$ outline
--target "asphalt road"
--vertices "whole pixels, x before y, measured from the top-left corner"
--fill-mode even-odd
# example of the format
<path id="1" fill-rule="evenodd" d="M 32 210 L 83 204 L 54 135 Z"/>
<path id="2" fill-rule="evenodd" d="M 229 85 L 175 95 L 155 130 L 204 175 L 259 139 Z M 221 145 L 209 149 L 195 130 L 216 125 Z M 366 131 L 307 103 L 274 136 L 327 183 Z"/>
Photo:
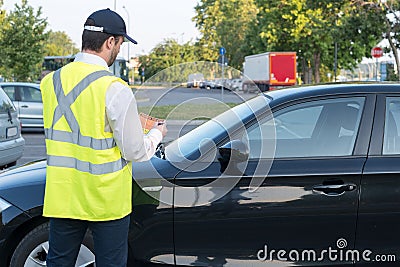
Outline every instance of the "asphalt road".
<path id="1" fill-rule="evenodd" d="M 254 94 L 248 94 L 225 91 L 224 92 L 223 100 L 219 89 L 210 90 L 202 89 L 197 89 L 177 88 L 172 90 L 158 89 L 151 89 L 145 90 L 141 89 L 137 94 L 138 104 L 140 106 L 155 105 L 175 105 L 187 101 L 195 99 L 196 103 L 205 101 L 206 102 L 211 99 L 217 100 L 228 103 L 239 103 L 254 96 Z M 45 145 L 45 141 L 43 132 L 22 132 L 26 142 L 23 156 L 17 162 L 17 166 L 19 166 L 32 161 L 45 159 L 46 155 Z M 195 128 L 201 122 L 197 121 L 193 122 L 193 124 L 184 126 L 178 121 L 167 122 L 168 130 L 168 134 L 164 140 L 165 144 Z"/>
<path id="2" fill-rule="evenodd" d="M 212 90 L 193 88 L 181 88 L 159 89 L 147 89 L 149 90 L 141 89 L 137 90 L 135 95 L 138 101 L 138 106 L 165 105 L 175 105 L 180 104 L 186 101 L 196 101 L 196 103 L 209 103 L 210 101 L 217 100 L 226 103 L 241 103 L 250 98 L 254 97 L 256 94 L 248 93 L 243 93 L 242 91 L 236 92 L 232 92 L 228 90 L 224 90 L 223 95 L 222 94 L 221 89 L 210 89 Z"/>
<path id="3" fill-rule="evenodd" d="M 46 153 L 45 144 L 44 133 L 37 132 L 33 133 L 24 133 L 23 131 L 23 136 L 25 140 L 25 144 L 23 156 L 17 161 L 17 166 L 19 166 L 29 162 L 46 158 Z"/>

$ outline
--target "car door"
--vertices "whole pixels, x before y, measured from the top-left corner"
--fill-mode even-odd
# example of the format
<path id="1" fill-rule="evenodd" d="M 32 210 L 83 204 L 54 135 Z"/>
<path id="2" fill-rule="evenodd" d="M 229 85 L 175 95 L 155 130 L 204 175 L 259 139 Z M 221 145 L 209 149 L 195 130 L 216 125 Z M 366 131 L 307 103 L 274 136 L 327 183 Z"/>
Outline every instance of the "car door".
<path id="1" fill-rule="evenodd" d="M 360 259 L 355 266 L 398 266 L 400 259 L 400 245 L 399 241 L 400 235 L 400 164 L 400 94 L 394 94 L 382 95 L 378 95 L 377 106 L 377 110 L 375 115 L 373 131 L 368 159 L 365 166 L 361 186 L 361 191 L 357 229 L 357 234 L 356 247 L 360 255 Z"/>
<path id="2" fill-rule="evenodd" d="M 43 108 L 41 94 L 39 88 L 28 86 L 19 86 L 19 93 L 20 98 L 19 101 L 19 116 L 23 127 L 43 127 Z"/>
<path id="3" fill-rule="evenodd" d="M 132 211 L 130 221 L 130 230 L 128 238 L 129 251 L 128 258 L 128 267 L 155 266 L 159 264 L 161 266 L 174 266 L 173 228 L 173 208 L 172 203 L 173 193 L 172 180 L 178 171 L 168 161 L 153 157 L 150 161 L 133 163 L 133 172 L 134 180 L 132 194 Z"/>
<path id="4" fill-rule="evenodd" d="M 249 159 L 245 162 L 231 162 L 228 168 L 222 164 L 222 160 L 210 162 L 197 162 L 190 169 L 179 174 L 175 181 L 174 233 L 176 265 L 211 266 L 332 266 L 353 265 L 352 259 L 340 258 L 340 250 L 354 249 L 360 179 L 365 160 L 371 128 L 374 105 L 374 96 L 359 95 L 336 98 L 318 98 L 282 105 L 273 110 L 274 120 L 268 115 L 252 125 L 247 125 L 244 133 L 236 135 L 239 140 L 229 142 L 227 148 L 235 143 L 247 144 L 249 151 Z M 275 147 L 275 158 L 271 158 L 271 151 Z"/>
<path id="5" fill-rule="evenodd" d="M 36 87 L 25 85 L 2 85 L 5 91 L 13 102 L 17 109 L 19 118 L 23 127 L 43 127 L 43 108 L 41 96 L 40 89 Z"/>

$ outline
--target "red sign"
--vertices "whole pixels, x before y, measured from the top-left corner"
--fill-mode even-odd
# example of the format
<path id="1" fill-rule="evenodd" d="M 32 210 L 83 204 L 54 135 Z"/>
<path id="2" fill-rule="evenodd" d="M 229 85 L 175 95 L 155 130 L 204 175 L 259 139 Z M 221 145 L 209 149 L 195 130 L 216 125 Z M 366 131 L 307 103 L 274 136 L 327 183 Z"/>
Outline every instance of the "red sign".
<path id="1" fill-rule="evenodd" d="M 371 51 L 371 56 L 375 58 L 379 58 L 383 56 L 383 49 L 379 47 L 373 47 Z"/>

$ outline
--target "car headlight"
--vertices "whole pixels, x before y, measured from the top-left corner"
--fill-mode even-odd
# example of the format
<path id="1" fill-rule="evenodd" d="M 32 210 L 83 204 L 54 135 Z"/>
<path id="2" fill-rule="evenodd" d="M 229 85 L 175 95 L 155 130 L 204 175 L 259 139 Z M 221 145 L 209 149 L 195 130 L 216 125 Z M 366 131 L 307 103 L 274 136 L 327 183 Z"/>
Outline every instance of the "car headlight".
<path id="1" fill-rule="evenodd" d="M 5 199 L 0 198 L 0 213 L 7 209 L 7 208 L 11 207 L 11 204 L 4 200 Z"/>

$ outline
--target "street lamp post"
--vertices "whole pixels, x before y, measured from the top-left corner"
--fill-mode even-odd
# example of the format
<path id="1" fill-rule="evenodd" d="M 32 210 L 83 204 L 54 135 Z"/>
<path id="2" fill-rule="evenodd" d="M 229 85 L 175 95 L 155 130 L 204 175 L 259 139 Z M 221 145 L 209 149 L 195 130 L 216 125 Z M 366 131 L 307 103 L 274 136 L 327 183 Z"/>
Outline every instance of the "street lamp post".
<path id="1" fill-rule="evenodd" d="M 128 25 L 127 29 L 130 34 L 130 16 L 128 11 L 126 7 L 124 6 L 123 5 L 123 9 L 126 11 L 128 19 Z M 129 64 L 130 62 L 130 42 L 127 42 L 127 52 L 128 56 L 127 56 Z M 134 74 L 133 72 L 132 77 Z M 133 80 L 134 82 L 134 79 Z"/>
<path id="2" fill-rule="evenodd" d="M 338 81 L 337 80 L 337 75 L 338 61 L 337 63 L 338 59 L 337 57 L 338 55 L 338 48 L 337 43 L 335 40 L 334 47 L 334 82 Z"/>
<path id="3" fill-rule="evenodd" d="M 124 6 L 123 5 L 123 9 L 126 11 L 128 19 L 128 25 L 127 29 L 129 33 L 130 31 L 130 16 L 128 11 L 126 7 Z M 129 47 L 130 49 L 129 43 L 128 41 L 127 45 L 128 43 L 128 61 L 129 59 L 130 54 Z"/>
<path id="4" fill-rule="evenodd" d="M 337 80 L 338 64 L 338 43 L 335 38 L 334 47 L 334 82 L 338 81 Z M 337 30 L 338 24 L 338 20 L 343 14 L 344 13 L 340 12 L 335 15 L 335 30 Z"/>
<path id="5" fill-rule="evenodd" d="M 116 0 L 114 0 L 114 11 L 116 11 Z"/>

